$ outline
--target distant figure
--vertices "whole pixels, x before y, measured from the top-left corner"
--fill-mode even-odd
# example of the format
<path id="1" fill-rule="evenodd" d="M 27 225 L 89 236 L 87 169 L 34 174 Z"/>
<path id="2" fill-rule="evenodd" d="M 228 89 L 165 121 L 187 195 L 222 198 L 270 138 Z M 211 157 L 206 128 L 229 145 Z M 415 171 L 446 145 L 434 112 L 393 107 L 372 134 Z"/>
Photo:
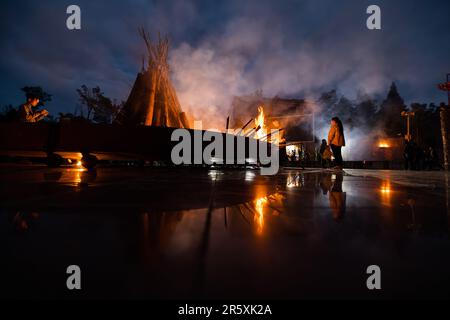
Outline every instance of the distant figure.
<path id="1" fill-rule="evenodd" d="M 420 171 L 421 170 L 424 168 L 425 158 L 425 153 L 423 149 L 418 145 L 417 145 L 415 149 L 416 154 L 415 155 L 415 169 Z"/>
<path id="2" fill-rule="evenodd" d="M 36 96 L 32 94 L 27 94 L 27 102 L 23 104 L 19 107 L 19 113 L 21 121 L 26 122 L 37 122 L 41 120 L 49 114 L 47 110 L 44 109 L 40 111 L 35 111 L 32 109 L 37 107 L 39 103 L 39 97 Z"/>
<path id="3" fill-rule="evenodd" d="M 425 169 L 428 170 L 434 170 L 436 158 L 435 160 L 435 153 L 433 147 L 430 146 L 427 151 L 425 157 Z"/>
<path id="4" fill-rule="evenodd" d="M 420 170 L 420 164 L 422 153 L 419 146 L 411 139 L 410 141 L 406 141 L 405 144 L 404 156 L 405 158 L 405 166 L 407 170 Z"/>
<path id="5" fill-rule="evenodd" d="M 333 117 L 331 121 L 331 125 L 328 136 L 328 143 L 330 146 L 334 156 L 335 160 L 335 165 L 334 169 L 343 169 L 343 161 L 342 156 L 341 149 L 345 144 L 344 130 L 343 125 L 341 121 L 338 117 Z"/>
<path id="6" fill-rule="evenodd" d="M 413 145 L 411 141 L 405 140 L 404 146 L 404 150 L 403 154 L 404 158 L 405 170 L 412 170 L 413 168 L 415 153 L 415 151 Z"/>
<path id="7" fill-rule="evenodd" d="M 319 150 L 321 167 L 324 168 L 329 167 L 329 163 L 331 162 L 331 152 L 330 148 L 327 144 L 327 141 L 324 139 L 322 139 L 322 143 Z"/>

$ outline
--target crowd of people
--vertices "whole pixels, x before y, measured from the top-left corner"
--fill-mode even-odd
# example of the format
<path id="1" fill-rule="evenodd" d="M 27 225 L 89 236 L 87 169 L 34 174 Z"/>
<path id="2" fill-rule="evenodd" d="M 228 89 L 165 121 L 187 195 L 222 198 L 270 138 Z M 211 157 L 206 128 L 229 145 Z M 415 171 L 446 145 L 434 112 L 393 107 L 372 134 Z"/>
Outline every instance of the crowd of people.
<path id="1" fill-rule="evenodd" d="M 341 170 L 343 165 L 343 161 L 341 152 L 341 148 L 345 146 L 345 141 L 343 125 L 340 119 L 336 117 L 332 118 L 329 132 L 328 139 L 322 139 L 321 144 L 317 152 L 317 158 L 322 168 L 329 168 Z M 416 144 L 414 140 L 405 140 L 404 150 L 403 154 L 404 160 L 404 166 L 405 170 L 428 170 L 443 169 L 435 152 L 434 148 L 430 146 L 426 148 L 421 147 L 420 145 Z"/>

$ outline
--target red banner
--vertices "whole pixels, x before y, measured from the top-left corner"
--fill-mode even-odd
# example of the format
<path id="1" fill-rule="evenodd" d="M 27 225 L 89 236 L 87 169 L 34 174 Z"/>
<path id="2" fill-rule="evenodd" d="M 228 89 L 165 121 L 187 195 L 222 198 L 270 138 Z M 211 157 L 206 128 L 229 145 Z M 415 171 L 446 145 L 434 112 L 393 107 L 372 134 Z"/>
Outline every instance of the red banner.
<path id="1" fill-rule="evenodd" d="M 441 90 L 446 91 L 450 91 L 450 82 L 446 82 L 448 83 L 443 83 L 438 85 L 438 88 Z"/>

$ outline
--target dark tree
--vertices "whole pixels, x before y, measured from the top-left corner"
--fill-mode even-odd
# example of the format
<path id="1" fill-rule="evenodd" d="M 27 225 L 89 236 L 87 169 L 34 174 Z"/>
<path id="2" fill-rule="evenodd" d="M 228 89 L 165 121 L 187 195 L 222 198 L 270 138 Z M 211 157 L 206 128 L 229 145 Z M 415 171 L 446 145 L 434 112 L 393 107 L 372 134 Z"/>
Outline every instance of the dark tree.
<path id="1" fill-rule="evenodd" d="M 404 101 L 398 92 L 397 88 L 394 82 L 393 82 L 387 95 L 386 99 L 382 103 L 378 115 L 379 120 L 381 127 L 383 127 L 387 135 L 392 136 L 396 136 L 404 134 L 405 131 L 404 126 L 405 128 L 404 120 L 401 116 L 401 112 L 405 110 Z"/>
<path id="2" fill-rule="evenodd" d="M 105 97 L 103 94 L 98 96 L 97 105 L 95 109 L 94 110 L 93 121 L 99 123 L 110 123 L 117 112 L 118 111 L 116 107 L 109 98 Z"/>
<path id="3" fill-rule="evenodd" d="M 416 143 L 425 149 L 431 146 L 435 149 L 440 149 L 442 145 L 442 138 L 440 130 L 440 120 L 439 109 L 434 104 L 426 105 L 428 104 L 415 103 L 411 103 L 411 111 L 414 111 L 415 114 L 412 123 L 411 133 Z"/>
<path id="4" fill-rule="evenodd" d="M 89 88 L 85 85 L 82 85 L 81 88 L 76 90 L 79 95 L 79 100 L 83 106 L 84 105 L 87 109 L 87 119 L 90 119 L 91 114 L 98 104 L 98 97 L 101 93 L 102 94 L 100 89 L 98 86 L 93 88 Z"/>
<path id="5" fill-rule="evenodd" d="M 3 106 L 0 112 L 0 122 L 11 122 L 19 119 L 19 114 L 17 108 L 15 108 L 11 105 L 7 105 Z"/>
<path id="6" fill-rule="evenodd" d="M 341 97 L 338 102 L 335 106 L 334 108 L 334 112 L 332 112 L 331 117 L 338 116 L 344 124 L 350 128 L 354 127 L 354 119 L 353 115 L 354 109 L 352 101 L 345 97 L 346 96 L 341 96 Z"/>
<path id="7" fill-rule="evenodd" d="M 324 112 L 333 112 L 335 104 L 338 102 L 338 98 L 336 90 L 332 90 L 327 92 L 322 93 L 317 102 L 322 106 L 323 113 Z"/>
<path id="8" fill-rule="evenodd" d="M 92 121 L 98 123 L 111 123 L 119 111 L 123 103 L 118 105 L 109 98 L 105 96 L 101 89 L 97 86 L 93 88 L 89 88 L 85 85 L 82 85 L 80 89 L 77 89 L 77 93 L 79 94 L 79 99 L 82 105 L 84 105 L 87 109 L 87 119 L 90 120 L 92 115 Z"/>
<path id="9" fill-rule="evenodd" d="M 324 92 L 319 98 L 317 102 L 321 107 L 321 112 L 325 118 L 329 120 L 333 117 L 337 116 L 341 119 L 346 127 L 351 128 L 355 126 L 360 122 L 355 117 L 355 103 L 346 97 L 342 96 L 338 97 L 336 90 L 332 90 L 328 92 Z"/>
<path id="10" fill-rule="evenodd" d="M 359 92 L 355 103 L 354 116 L 353 114 L 354 120 L 354 125 L 358 127 L 363 127 L 361 126 L 370 127 L 374 127 L 375 125 L 374 116 L 378 110 L 377 101 L 367 94 L 365 93 Z"/>

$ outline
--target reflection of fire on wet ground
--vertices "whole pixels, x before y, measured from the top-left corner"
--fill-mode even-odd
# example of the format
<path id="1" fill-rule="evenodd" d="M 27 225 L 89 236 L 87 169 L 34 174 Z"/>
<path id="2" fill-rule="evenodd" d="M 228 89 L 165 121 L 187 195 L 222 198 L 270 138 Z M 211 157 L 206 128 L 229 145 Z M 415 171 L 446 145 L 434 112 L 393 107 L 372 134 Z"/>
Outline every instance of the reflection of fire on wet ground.
<path id="1" fill-rule="evenodd" d="M 393 191 L 392 188 L 391 184 L 389 180 L 383 180 L 382 182 L 379 190 L 381 199 L 381 203 L 386 206 L 391 206 L 391 195 Z"/>
<path id="2" fill-rule="evenodd" d="M 289 188 L 294 188 L 303 186 L 305 181 L 304 180 L 304 175 L 296 174 L 289 173 L 287 177 L 286 187 Z"/>
<path id="3" fill-rule="evenodd" d="M 258 234 L 262 234 L 264 231 L 265 221 L 266 217 L 271 216 L 277 217 L 282 213 L 283 209 L 283 202 L 285 198 L 281 193 L 276 193 L 274 194 L 257 198 L 253 201 L 240 204 L 230 208 L 232 210 L 237 210 L 248 224 L 253 226 Z"/>

